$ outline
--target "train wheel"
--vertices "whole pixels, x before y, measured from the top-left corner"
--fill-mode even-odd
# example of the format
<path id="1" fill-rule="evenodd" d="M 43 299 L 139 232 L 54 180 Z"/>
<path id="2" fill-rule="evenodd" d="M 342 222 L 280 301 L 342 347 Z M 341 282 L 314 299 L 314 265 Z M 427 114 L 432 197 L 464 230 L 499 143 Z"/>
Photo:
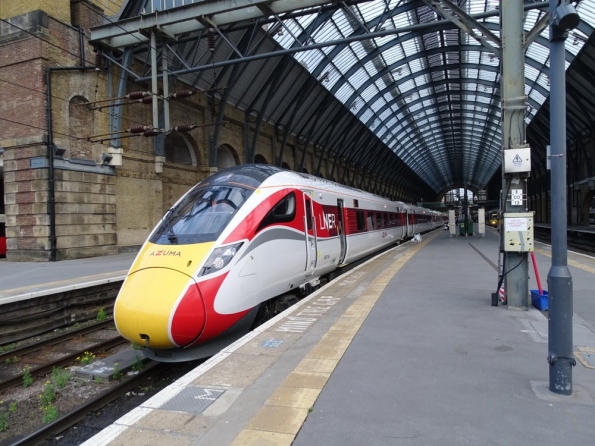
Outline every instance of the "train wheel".
<path id="1" fill-rule="evenodd" d="M 276 299 L 274 307 L 275 315 L 280 313 L 286 309 L 297 303 L 300 299 L 296 294 L 292 293 L 288 293 L 283 295 L 282 295 Z"/>

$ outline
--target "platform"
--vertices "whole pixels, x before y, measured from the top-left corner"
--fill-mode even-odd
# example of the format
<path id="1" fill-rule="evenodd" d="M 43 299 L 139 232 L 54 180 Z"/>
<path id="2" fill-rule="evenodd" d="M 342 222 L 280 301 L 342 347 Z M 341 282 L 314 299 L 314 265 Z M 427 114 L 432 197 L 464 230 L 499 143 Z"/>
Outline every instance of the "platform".
<path id="1" fill-rule="evenodd" d="M 172 444 L 181 445 L 458 445 L 462 444 L 527 445 L 592 444 L 595 434 L 595 365 L 588 362 L 595 353 L 595 262 L 584 256 L 569 255 L 574 284 L 574 325 L 577 365 L 573 370 L 574 395 L 562 397 L 548 391 L 547 316 L 533 308 L 523 311 L 491 306 L 491 294 L 496 289 L 497 233 L 489 228 L 485 237 L 450 238 L 447 232 L 439 230 L 425 236 L 421 244 L 407 243 L 381 255 L 337 279 L 221 352 L 83 444 L 87 446 Z M 544 283 L 549 268 L 548 249 L 541 245 L 536 253 Z"/>
<path id="2" fill-rule="evenodd" d="M 125 277 L 136 256 L 135 252 L 115 255 L 54 262 L 9 262 L 4 259 L 0 259 L 0 305 L 18 300 L 82 288 L 115 281 L 122 281 Z"/>

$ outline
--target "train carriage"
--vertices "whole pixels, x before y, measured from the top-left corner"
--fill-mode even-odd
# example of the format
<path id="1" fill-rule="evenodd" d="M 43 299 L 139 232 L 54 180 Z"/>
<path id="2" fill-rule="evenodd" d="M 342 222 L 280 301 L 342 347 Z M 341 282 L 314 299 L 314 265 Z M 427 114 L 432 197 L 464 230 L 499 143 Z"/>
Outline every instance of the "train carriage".
<path id="1" fill-rule="evenodd" d="M 124 337 L 143 346 L 148 356 L 161 361 L 178 361 L 209 356 L 245 333 L 263 313 L 272 314 L 279 308 L 271 303 L 279 296 L 302 295 L 319 284 L 320 278 L 334 270 L 388 246 L 435 227 L 432 211 L 394 201 L 315 177 L 264 165 L 244 165 L 227 169 L 198 184 L 182 197 L 165 215 L 142 247 L 125 280 L 115 304 L 114 315 L 117 328 Z"/>

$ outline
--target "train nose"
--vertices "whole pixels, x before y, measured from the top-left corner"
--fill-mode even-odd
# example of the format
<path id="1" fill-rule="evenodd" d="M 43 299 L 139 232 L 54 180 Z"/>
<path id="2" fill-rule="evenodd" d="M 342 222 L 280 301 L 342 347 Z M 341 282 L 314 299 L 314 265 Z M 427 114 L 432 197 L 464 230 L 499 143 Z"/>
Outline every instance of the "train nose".
<path id="1" fill-rule="evenodd" d="M 114 309 L 114 317 L 117 329 L 125 338 L 144 346 L 148 346 L 153 349 L 166 349 L 185 346 L 196 340 L 204 328 L 206 319 L 204 303 L 198 287 L 193 279 L 187 275 L 171 269 L 163 268 L 147 268 L 136 271 L 128 276 L 117 298 Z"/>

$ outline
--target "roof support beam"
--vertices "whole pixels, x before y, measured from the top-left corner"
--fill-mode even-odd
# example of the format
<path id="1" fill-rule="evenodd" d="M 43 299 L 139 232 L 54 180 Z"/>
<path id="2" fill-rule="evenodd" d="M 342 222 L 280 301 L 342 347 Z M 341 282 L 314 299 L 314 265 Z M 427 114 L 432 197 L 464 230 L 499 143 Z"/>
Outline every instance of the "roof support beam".
<path id="1" fill-rule="evenodd" d="M 487 48 L 498 57 L 500 57 L 500 49 L 502 45 L 501 40 L 486 27 L 463 10 L 453 3 L 448 0 L 422 0 L 445 18 L 474 38 L 483 46 Z"/>
<path id="2" fill-rule="evenodd" d="M 268 16 L 259 6 L 266 4 L 273 13 L 278 14 L 304 8 L 322 5 L 329 2 L 325 0 L 301 0 L 297 3 L 293 0 L 236 0 L 232 2 L 228 0 L 206 0 L 181 7 L 143 15 L 120 21 L 116 24 L 107 24 L 92 29 L 92 44 L 100 44 L 114 48 L 118 48 L 141 43 L 147 43 L 149 39 L 143 31 L 159 28 L 169 35 L 177 35 L 203 29 L 208 27 L 196 20 L 197 17 L 207 17 L 209 23 L 217 27 L 251 19 L 256 19 Z"/>

